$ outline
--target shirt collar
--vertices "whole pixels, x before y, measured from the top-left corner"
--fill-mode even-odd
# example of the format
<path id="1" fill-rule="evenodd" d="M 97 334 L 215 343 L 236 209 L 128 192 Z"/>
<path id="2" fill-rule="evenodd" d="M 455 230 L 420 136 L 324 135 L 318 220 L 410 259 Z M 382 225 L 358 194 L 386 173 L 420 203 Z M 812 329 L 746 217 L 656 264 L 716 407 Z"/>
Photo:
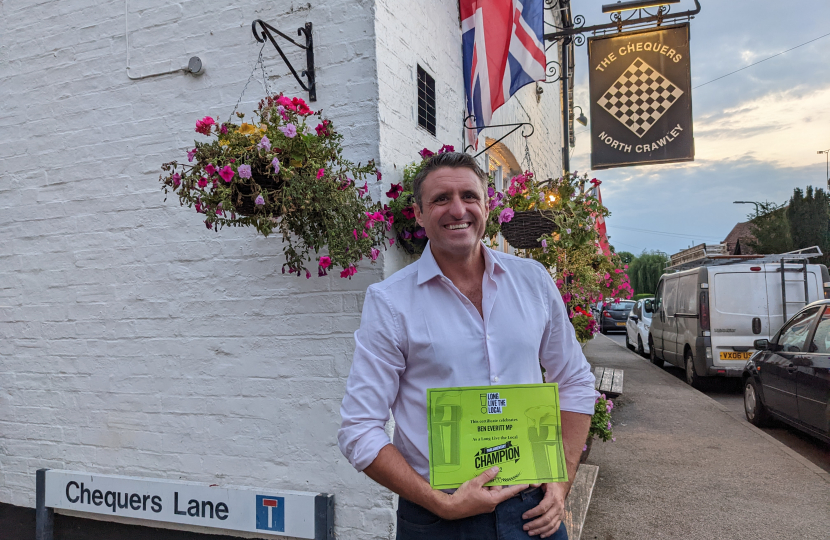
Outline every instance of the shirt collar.
<path id="1" fill-rule="evenodd" d="M 420 285 L 438 276 L 443 276 L 443 273 L 435 260 L 430 247 L 430 242 L 428 241 L 418 262 L 418 275 L 417 284 Z M 505 270 L 498 252 L 489 248 L 482 243 L 485 265 L 485 272 L 492 280 L 496 271 L 503 272 Z"/>

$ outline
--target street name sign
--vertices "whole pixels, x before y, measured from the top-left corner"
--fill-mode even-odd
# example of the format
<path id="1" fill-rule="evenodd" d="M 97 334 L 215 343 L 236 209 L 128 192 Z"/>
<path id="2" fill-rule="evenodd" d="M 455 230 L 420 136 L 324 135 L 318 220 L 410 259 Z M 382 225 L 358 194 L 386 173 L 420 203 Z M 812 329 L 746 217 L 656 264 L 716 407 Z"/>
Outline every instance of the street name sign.
<path id="1" fill-rule="evenodd" d="M 625 166 L 692 161 L 694 157 L 690 64 L 689 57 L 689 24 L 685 24 L 591 38 L 588 44 L 592 150 L 591 155 L 591 169 L 603 169 Z"/>
<path id="2" fill-rule="evenodd" d="M 203 527 L 318 540 L 329 538 L 333 521 L 333 496 L 309 492 L 246 488 L 230 488 L 198 483 L 59 470 L 45 470 L 44 501 L 46 508 L 78 511 L 106 516 L 117 516 Z"/>

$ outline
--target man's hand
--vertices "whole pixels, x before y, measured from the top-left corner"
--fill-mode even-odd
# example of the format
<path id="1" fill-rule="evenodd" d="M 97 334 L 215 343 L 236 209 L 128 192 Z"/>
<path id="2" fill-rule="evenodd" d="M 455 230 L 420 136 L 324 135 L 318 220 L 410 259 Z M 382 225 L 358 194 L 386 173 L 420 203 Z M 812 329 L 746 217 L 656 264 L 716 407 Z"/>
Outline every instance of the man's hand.
<path id="1" fill-rule="evenodd" d="M 528 487 L 528 485 L 519 485 L 484 487 L 485 484 L 495 478 L 499 471 L 499 467 L 493 467 L 461 485 L 454 494 L 447 496 L 442 502 L 441 508 L 438 514 L 442 519 L 454 520 L 481 514 L 493 512 L 498 504 L 517 495 Z"/>
<path id="2" fill-rule="evenodd" d="M 549 483 L 541 485 L 545 492 L 544 498 L 538 506 L 524 513 L 521 517 L 526 520 L 534 519 L 522 527 L 531 536 L 540 536 L 540 538 L 547 538 L 553 535 L 558 529 L 564 517 L 564 503 L 568 488 L 568 483 Z"/>

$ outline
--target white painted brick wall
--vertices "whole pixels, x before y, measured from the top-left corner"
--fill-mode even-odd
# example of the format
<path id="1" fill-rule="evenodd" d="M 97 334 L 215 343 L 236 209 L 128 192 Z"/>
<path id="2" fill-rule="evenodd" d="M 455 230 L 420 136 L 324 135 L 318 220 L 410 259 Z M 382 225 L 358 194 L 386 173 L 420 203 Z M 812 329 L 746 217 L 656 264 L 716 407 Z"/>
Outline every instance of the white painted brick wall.
<path id="1" fill-rule="evenodd" d="M 196 54 L 206 66 L 202 77 L 179 74 L 130 81 L 125 74 L 124 0 L 0 1 L 0 290 L 0 502 L 34 506 L 34 470 L 49 467 L 229 484 L 332 492 L 336 494 L 336 535 L 343 540 L 394 537 L 393 496 L 351 468 L 335 446 L 340 404 L 353 351 L 365 287 L 412 261 L 394 248 L 380 266 L 363 265 L 355 279 L 286 277 L 280 273 L 282 244 L 277 236 L 265 239 L 248 230 L 207 231 L 194 211 L 180 208 L 172 198 L 165 203 L 157 181 L 161 162 L 182 158 L 193 142 L 195 120 L 207 114 L 224 118 L 234 106 L 260 49 L 250 33 L 250 22 L 259 17 L 291 35 L 308 20 L 314 23 L 318 103 L 345 136 L 346 155 L 354 160 L 378 159 L 384 173 L 384 184 L 370 186 L 378 198 L 422 147 L 462 146 L 463 87 L 458 3 L 441 1 L 335 0 L 308 2 L 243 0 L 239 2 L 130 0 L 129 16 L 132 75 L 179 67 Z M 523 121 L 525 109 L 537 128 L 530 142 L 534 165 L 542 178 L 559 172 L 558 86 L 550 84 L 538 105 L 531 85 L 495 114 L 494 122 Z M 415 71 L 418 62 L 437 79 L 438 137 L 417 127 Z M 264 52 L 272 88 L 303 96 L 270 44 Z M 249 113 L 263 90 L 256 80 L 248 88 L 240 109 Z M 521 161 L 523 140 L 515 134 L 504 142 Z M 301 67 L 305 55 L 286 46 L 290 58 Z"/>
<path id="2" fill-rule="evenodd" d="M 379 157 L 373 1 L 359 0 L 241 2 L 130 0 L 131 62 L 133 75 L 184 65 L 190 56 L 199 55 L 206 69 L 200 78 L 180 73 L 131 82 L 125 74 L 124 0 L 17 1 L 0 1 L 0 236 L 0 501 L 34 507 L 34 472 L 44 467 L 335 493 L 337 538 L 390 538 L 390 497 L 346 462 L 336 445 L 340 403 L 353 352 L 353 339 L 366 286 L 382 278 L 382 266 L 363 265 L 354 279 L 286 277 L 280 273 L 282 243 L 277 235 L 266 239 L 249 230 L 207 231 L 196 213 L 164 200 L 158 181 L 160 163 L 182 158 L 196 137 L 194 122 L 206 114 L 228 117 L 260 51 L 249 27 L 259 17 L 291 35 L 308 20 L 314 23 L 318 103 L 344 134 L 348 158 L 364 161 Z M 272 76 L 288 74 L 270 43 L 265 49 L 266 67 Z M 251 82 L 240 109 L 248 113 L 262 94 L 261 83 Z M 271 87 L 303 96 L 291 75 L 272 78 Z M 305 54 L 286 45 L 289 57 L 302 67 Z"/>

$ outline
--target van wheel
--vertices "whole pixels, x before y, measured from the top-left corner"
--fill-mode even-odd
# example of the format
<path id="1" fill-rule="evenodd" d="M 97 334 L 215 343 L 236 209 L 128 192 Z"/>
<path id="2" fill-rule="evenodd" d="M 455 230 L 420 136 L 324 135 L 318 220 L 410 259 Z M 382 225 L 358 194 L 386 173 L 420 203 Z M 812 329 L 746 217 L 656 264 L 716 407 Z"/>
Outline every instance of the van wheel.
<path id="1" fill-rule="evenodd" d="M 750 378 L 745 381 L 744 390 L 744 399 L 745 413 L 748 421 L 756 426 L 761 427 L 767 423 L 768 419 L 768 414 L 766 409 L 762 403 L 755 381 Z"/>
<path id="2" fill-rule="evenodd" d="M 626 328 L 625 343 L 626 348 L 633 351 L 634 350 L 634 346 L 630 343 L 629 337 Z"/>
<path id="3" fill-rule="evenodd" d="M 663 360 L 658 358 L 656 352 L 653 341 L 649 335 L 650 358 L 651 363 L 658 367 L 662 368 L 664 364 Z"/>
<path id="4" fill-rule="evenodd" d="M 636 352 L 641 356 L 645 356 L 643 343 L 641 338 L 642 337 L 638 335 Z"/>
<path id="5" fill-rule="evenodd" d="M 687 349 L 685 356 L 685 378 L 687 383 L 691 386 L 697 388 L 699 385 L 701 379 L 696 373 L 694 367 L 694 361 L 693 356 L 691 350 Z"/>

